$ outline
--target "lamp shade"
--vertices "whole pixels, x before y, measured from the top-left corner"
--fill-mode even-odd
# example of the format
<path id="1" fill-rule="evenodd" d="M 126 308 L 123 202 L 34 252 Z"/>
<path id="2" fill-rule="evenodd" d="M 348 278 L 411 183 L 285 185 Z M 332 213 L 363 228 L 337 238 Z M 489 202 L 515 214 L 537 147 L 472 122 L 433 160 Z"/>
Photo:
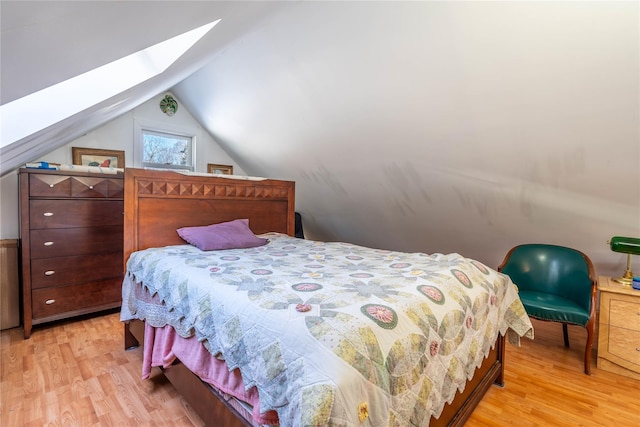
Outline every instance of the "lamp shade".
<path id="1" fill-rule="evenodd" d="M 610 239 L 610 246 L 611 250 L 615 252 L 619 252 L 629 254 L 640 255 L 640 238 L 624 237 L 619 236 L 615 236 Z"/>

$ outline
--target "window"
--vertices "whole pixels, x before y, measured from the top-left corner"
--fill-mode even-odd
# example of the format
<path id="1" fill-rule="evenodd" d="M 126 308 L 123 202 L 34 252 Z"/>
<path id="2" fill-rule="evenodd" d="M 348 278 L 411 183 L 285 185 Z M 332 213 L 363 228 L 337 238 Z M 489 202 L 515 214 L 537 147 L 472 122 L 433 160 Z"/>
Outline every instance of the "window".
<path id="1" fill-rule="evenodd" d="M 2 121 L 0 128 L 0 148 L 10 144 L 67 118 L 79 112 L 135 86 L 163 72 L 187 51 L 221 20 L 218 20 L 162 42 L 89 71 L 16 100 L 0 106 Z M 30 117 L 24 121 L 22 117 Z"/>
<path id="2" fill-rule="evenodd" d="M 194 171 L 194 151 L 195 137 L 186 135 L 142 129 L 141 135 L 142 137 L 142 167 L 168 169 L 180 169 Z"/>

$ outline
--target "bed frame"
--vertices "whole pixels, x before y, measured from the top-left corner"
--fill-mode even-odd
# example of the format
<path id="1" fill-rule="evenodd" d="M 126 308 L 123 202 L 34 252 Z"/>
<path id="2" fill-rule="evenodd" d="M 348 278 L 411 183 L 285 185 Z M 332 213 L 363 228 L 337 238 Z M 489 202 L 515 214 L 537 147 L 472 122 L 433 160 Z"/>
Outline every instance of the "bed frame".
<path id="1" fill-rule="evenodd" d="M 205 225 L 247 217 L 252 231 L 257 234 L 272 231 L 295 235 L 294 204 L 295 184 L 291 181 L 239 179 L 210 175 L 185 175 L 173 172 L 127 168 L 125 172 L 124 221 L 124 256 L 125 264 L 132 252 L 148 248 L 185 243 L 176 233 L 177 227 Z M 179 363 L 165 370 L 164 374 L 207 425 L 222 425 L 230 427 L 251 426 L 251 422 L 245 419 L 217 392 Z M 462 426 L 493 383 L 503 385 L 505 339 L 500 335 L 494 348 L 468 383 L 463 393 L 458 393 L 452 403 L 447 405 L 439 419 L 431 419 L 430 426 Z M 143 345 L 144 324 L 140 321 L 125 322 L 124 349 Z"/>

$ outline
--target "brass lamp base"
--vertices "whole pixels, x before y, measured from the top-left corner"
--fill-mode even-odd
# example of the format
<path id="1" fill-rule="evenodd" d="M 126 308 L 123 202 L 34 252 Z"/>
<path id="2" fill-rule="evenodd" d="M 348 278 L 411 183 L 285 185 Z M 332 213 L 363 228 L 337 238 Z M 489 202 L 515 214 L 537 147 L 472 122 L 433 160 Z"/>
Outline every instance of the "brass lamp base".
<path id="1" fill-rule="evenodd" d="M 626 271 L 625 271 L 624 275 L 620 277 L 614 278 L 612 280 L 622 285 L 631 287 L 632 286 L 633 278 L 632 272 L 628 270 Z"/>
<path id="2" fill-rule="evenodd" d="M 628 254 L 627 261 L 627 266 L 624 274 L 620 277 L 612 279 L 616 282 L 621 284 L 625 286 L 632 286 L 633 278 L 633 274 L 631 270 L 631 254 Z"/>
<path id="3" fill-rule="evenodd" d="M 615 236 L 611 238 L 609 243 L 612 251 L 616 252 L 627 253 L 627 261 L 626 270 L 622 276 L 611 280 L 626 286 L 633 286 L 633 275 L 631 269 L 631 254 L 640 255 L 640 238 L 633 238 L 627 237 Z"/>

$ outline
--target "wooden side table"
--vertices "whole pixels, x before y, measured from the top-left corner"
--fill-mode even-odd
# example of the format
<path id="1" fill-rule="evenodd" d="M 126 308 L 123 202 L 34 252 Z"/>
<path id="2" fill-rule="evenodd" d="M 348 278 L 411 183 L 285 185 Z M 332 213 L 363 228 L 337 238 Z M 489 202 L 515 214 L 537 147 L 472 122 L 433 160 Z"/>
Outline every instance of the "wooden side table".
<path id="1" fill-rule="evenodd" d="M 629 286 L 624 286 L 614 281 L 609 277 L 600 276 L 598 280 L 598 287 L 600 294 L 600 308 L 597 368 L 636 379 L 640 379 L 640 290 L 636 290 Z"/>

